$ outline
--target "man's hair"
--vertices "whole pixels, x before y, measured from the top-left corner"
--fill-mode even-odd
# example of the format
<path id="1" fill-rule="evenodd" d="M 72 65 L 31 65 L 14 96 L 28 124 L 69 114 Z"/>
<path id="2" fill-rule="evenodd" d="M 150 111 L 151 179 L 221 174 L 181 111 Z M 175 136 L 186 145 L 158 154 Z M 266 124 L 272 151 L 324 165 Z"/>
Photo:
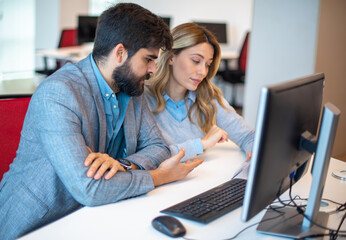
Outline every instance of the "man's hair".
<path id="1" fill-rule="evenodd" d="M 104 11 L 99 18 L 95 38 L 93 53 L 94 61 L 99 62 L 109 55 L 110 51 L 118 44 L 122 43 L 128 52 L 128 58 L 131 58 L 140 48 L 152 48 L 171 49 L 173 41 L 168 27 L 161 18 L 155 15 L 148 10 L 136 4 L 130 3 L 120 3 Z"/>

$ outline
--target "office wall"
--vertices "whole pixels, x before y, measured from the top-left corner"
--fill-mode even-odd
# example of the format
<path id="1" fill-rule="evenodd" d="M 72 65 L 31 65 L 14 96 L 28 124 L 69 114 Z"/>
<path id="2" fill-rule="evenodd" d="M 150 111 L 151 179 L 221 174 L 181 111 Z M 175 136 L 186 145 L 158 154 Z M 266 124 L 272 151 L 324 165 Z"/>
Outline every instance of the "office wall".
<path id="1" fill-rule="evenodd" d="M 48 1 L 44 0 L 35 0 L 35 50 L 46 49 L 53 49 L 57 47 L 60 36 L 60 18 L 59 14 L 60 10 L 60 0 L 52 0 Z M 35 55 L 35 69 L 43 69 L 44 65 L 42 56 Z M 52 68 L 56 63 L 53 61 L 48 61 Z"/>
<path id="2" fill-rule="evenodd" d="M 334 145 L 333 154 L 336 158 L 339 156 L 346 155 L 346 86 L 346 27 L 344 26 L 346 22 L 346 1 L 342 0 L 321 0 L 321 4 L 318 39 L 316 61 L 316 72 L 324 72 L 326 76 L 324 98 L 323 103 L 330 102 L 337 106 L 341 111 L 337 133 Z"/>
<path id="3" fill-rule="evenodd" d="M 0 0 L 0 81 L 18 78 L 29 78 L 33 76 L 33 72 L 32 72 L 34 65 L 32 60 L 35 54 L 33 47 L 34 47 L 34 17 L 35 13 L 34 4 L 34 0 Z"/>
<path id="4" fill-rule="evenodd" d="M 249 55 L 247 67 L 244 108 L 244 116 L 246 120 L 251 126 L 255 127 L 261 87 L 271 84 L 281 82 L 314 73 L 315 55 L 317 39 L 317 31 L 319 11 L 319 1 L 315 0 L 283 0 L 279 1 L 275 0 L 256 0 L 254 6 L 253 25 L 249 48 Z"/>
<path id="5" fill-rule="evenodd" d="M 60 30 L 65 29 L 76 28 L 78 25 L 78 15 L 88 15 L 89 9 L 89 0 L 72 0 L 74 1 L 68 0 L 60 0 L 60 10 L 61 8 L 60 15 Z"/>
<path id="6" fill-rule="evenodd" d="M 72 1 L 68 0 L 35 0 L 35 9 L 36 13 L 35 15 L 36 19 L 35 24 L 35 50 L 46 49 L 53 49 L 57 47 L 60 39 L 60 34 L 63 29 L 76 28 L 78 23 L 77 15 L 87 15 L 89 8 L 89 0 L 76 0 Z M 43 58 L 40 56 L 35 56 L 35 69 L 43 69 Z M 50 59 L 48 63 L 50 68 L 54 68 L 56 62 Z"/>

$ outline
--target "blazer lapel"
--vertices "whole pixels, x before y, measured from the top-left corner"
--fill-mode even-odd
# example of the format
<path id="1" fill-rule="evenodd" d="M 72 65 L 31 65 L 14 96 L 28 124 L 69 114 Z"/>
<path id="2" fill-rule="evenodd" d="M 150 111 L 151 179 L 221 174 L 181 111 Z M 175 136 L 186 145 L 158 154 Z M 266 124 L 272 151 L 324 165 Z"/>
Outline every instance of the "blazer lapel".
<path id="1" fill-rule="evenodd" d="M 90 87 L 96 107 L 98 116 L 99 116 L 99 130 L 98 128 L 99 136 L 99 142 L 98 151 L 101 152 L 105 152 L 106 144 L 106 120 L 103 99 L 94 73 L 92 68 L 90 58 L 91 53 L 90 55 L 83 60 L 78 63 L 79 64 L 80 64 L 84 75 L 86 78 Z"/>
<path id="2" fill-rule="evenodd" d="M 124 127 L 125 140 L 127 151 L 127 156 L 135 153 L 136 152 L 137 144 L 137 139 L 136 129 L 137 125 L 136 125 L 134 113 L 133 98 L 131 98 L 128 105 L 123 125 Z"/>

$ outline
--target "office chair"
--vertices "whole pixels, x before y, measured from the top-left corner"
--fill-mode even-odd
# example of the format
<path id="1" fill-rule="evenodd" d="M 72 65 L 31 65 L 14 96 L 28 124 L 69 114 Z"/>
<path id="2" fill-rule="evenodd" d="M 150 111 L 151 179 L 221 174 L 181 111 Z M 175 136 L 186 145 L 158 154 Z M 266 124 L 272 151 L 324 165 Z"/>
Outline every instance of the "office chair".
<path id="1" fill-rule="evenodd" d="M 62 30 L 61 36 L 59 41 L 58 48 L 65 47 L 76 46 L 78 45 L 77 40 L 77 29 L 66 29 Z"/>
<path id="2" fill-rule="evenodd" d="M 77 41 L 77 29 L 63 29 L 61 35 L 60 40 L 58 46 L 58 48 L 67 47 L 77 46 L 79 45 Z M 55 70 L 55 71 L 57 70 L 65 64 L 66 64 L 66 61 L 58 60 L 56 62 L 57 66 Z"/>
<path id="3" fill-rule="evenodd" d="M 238 106 L 236 103 L 236 94 L 237 92 L 236 85 L 245 83 L 245 79 L 246 65 L 248 48 L 248 44 L 250 33 L 251 32 L 247 32 L 244 39 L 243 44 L 241 48 L 236 69 L 232 70 L 229 69 L 227 60 L 225 60 L 225 70 L 217 72 L 222 78 L 225 82 L 230 83 L 232 86 L 232 97 L 230 101 L 230 105 L 231 105 L 235 108 L 242 108 L 242 106 Z"/>
<path id="4" fill-rule="evenodd" d="M 5 96 L 0 96 L 0 181 L 2 180 L 3 174 L 9 170 L 9 166 L 12 162 L 16 155 L 16 153 L 19 143 L 22 128 L 24 120 L 28 107 L 32 95 L 7 95 Z"/>
<path id="5" fill-rule="evenodd" d="M 77 29 L 65 29 L 63 30 L 62 30 L 58 46 L 58 48 L 67 47 L 77 46 L 79 45 L 77 39 Z M 67 61 L 60 60 L 56 60 L 56 67 L 53 69 L 37 70 L 36 72 L 47 75 L 48 76 L 50 75 L 63 66 L 66 62 Z M 44 60 L 45 62 L 45 66 L 49 66 L 48 65 L 46 57 Z"/>

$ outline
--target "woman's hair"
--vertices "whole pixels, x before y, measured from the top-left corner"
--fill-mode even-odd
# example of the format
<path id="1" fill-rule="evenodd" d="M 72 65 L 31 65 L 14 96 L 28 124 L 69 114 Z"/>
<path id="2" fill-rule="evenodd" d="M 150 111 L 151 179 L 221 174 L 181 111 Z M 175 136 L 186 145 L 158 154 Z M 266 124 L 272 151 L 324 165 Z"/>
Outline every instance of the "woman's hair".
<path id="1" fill-rule="evenodd" d="M 169 61 L 173 55 L 179 55 L 181 51 L 202 43 L 208 43 L 214 48 L 214 56 L 207 75 L 198 86 L 196 90 L 196 101 L 188 111 L 188 117 L 191 122 L 196 123 L 192 119 L 191 113 L 195 108 L 197 124 L 203 132 L 207 133 L 216 122 L 217 109 L 213 100 L 216 99 L 221 106 L 226 109 L 225 105 L 223 103 L 222 91 L 213 84 L 210 80 L 216 75 L 219 65 L 221 56 L 220 47 L 214 35 L 204 27 L 193 23 L 186 23 L 178 26 L 172 30 L 173 42 L 173 46 L 171 50 L 164 50 L 160 52 L 160 56 L 157 65 L 157 73 L 150 79 L 146 83 L 150 94 L 156 98 L 157 104 L 156 109 L 152 113 L 157 114 L 165 108 L 165 101 L 163 95 L 164 92 L 172 73 L 172 67 L 169 63 Z"/>
<path id="2" fill-rule="evenodd" d="M 128 58 L 130 58 L 141 48 L 156 48 L 171 49 L 172 45 L 172 38 L 168 27 L 163 20 L 146 9 L 134 3 L 120 3 L 104 11 L 99 18 L 95 36 L 93 55 L 95 61 L 100 62 L 109 55 L 110 52 L 117 44 L 122 43 L 128 52 Z"/>

